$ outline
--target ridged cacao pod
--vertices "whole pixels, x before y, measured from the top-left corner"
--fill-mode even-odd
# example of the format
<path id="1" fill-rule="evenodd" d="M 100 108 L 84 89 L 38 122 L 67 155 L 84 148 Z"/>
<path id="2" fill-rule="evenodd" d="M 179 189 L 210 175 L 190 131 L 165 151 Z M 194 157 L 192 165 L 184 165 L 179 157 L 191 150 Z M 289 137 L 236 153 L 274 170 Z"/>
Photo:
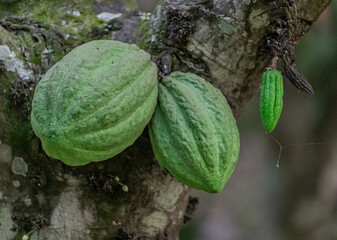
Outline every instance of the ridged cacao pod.
<path id="1" fill-rule="evenodd" d="M 267 132 L 273 131 L 279 119 L 282 110 L 283 104 L 283 80 L 282 75 L 279 71 L 275 70 L 270 70 L 272 71 L 267 71 L 263 73 L 260 94 L 260 113 L 263 125 Z"/>
<path id="2" fill-rule="evenodd" d="M 163 78 L 162 82 L 159 86 L 159 102 L 149 126 L 150 137 L 155 156 L 161 166 L 165 168 L 179 181 L 193 188 L 199 189 L 211 193 L 215 193 L 221 191 L 232 173 L 237 162 L 240 148 L 239 133 L 231 109 L 222 93 L 210 84 L 195 74 L 189 73 L 173 72 L 168 76 Z"/>
<path id="3" fill-rule="evenodd" d="M 132 144 L 140 135 L 152 117 L 156 105 L 158 92 L 157 69 L 154 63 L 150 62 L 150 55 L 136 46 L 115 41 L 99 40 L 84 44 L 74 49 L 48 71 L 36 87 L 32 105 L 31 122 L 35 134 L 41 139 L 43 148 L 50 157 L 61 160 L 68 165 L 83 165 L 95 161 L 100 161 L 113 157 Z"/>

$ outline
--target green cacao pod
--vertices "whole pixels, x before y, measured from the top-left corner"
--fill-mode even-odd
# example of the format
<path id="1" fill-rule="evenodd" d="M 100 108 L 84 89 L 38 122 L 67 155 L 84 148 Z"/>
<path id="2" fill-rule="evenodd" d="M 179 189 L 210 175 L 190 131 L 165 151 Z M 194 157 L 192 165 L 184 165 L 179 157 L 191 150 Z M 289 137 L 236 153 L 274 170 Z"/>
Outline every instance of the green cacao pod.
<path id="1" fill-rule="evenodd" d="M 267 132 L 273 131 L 279 119 L 282 110 L 283 104 L 283 82 L 282 75 L 279 71 L 275 70 L 270 70 L 272 71 L 267 71 L 263 73 L 262 80 L 260 96 L 260 113 L 263 125 Z"/>
<path id="2" fill-rule="evenodd" d="M 165 168 L 179 181 L 191 187 L 213 193 L 221 191 L 232 173 L 237 162 L 240 148 L 239 135 L 235 120 L 231 110 L 225 98 L 220 91 L 204 80 L 195 74 L 189 73 L 173 72 L 168 77 L 164 77 L 159 87 L 159 102 L 149 126 L 150 137 L 155 156 L 161 166 Z"/>
<path id="3" fill-rule="evenodd" d="M 83 165 L 93 161 L 100 161 L 113 157 L 132 144 L 140 135 L 152 117 L 156 105 L 158 92 L 157 68 L 150 60 L 150 55 L 136 46 L 115 41 L 99 40 L 84 44 L 74 49 L 48 71 L 36 87 L 32 104 L 31 123 L 35 134 L 41 139 L 43 148 L 50 157 L 61 160 L 68 165 Z"/>

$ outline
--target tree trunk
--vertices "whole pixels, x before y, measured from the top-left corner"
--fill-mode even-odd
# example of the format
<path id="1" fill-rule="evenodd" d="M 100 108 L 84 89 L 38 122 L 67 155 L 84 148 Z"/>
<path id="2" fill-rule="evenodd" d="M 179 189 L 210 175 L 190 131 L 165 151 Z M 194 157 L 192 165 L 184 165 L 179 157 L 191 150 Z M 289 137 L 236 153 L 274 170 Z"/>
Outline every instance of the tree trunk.
<path id="1" fill-rule="evenodd" d="M 290 1 L 238 1 L 212 0 L 161 1 L 151 16 L 136 10 L 136 0 L 120 1 L 83 0 L 79 1 L 3 1 L 0 6 L 0 101 L 0 239 L 16 239 L 28 233 L 32 239 L 178 239 L 180 225 L 190 217 L 192 206 L 188 207 L 190 189 L 177 181 L 156 163 L 146 129 L 136 143 L 117 156 L 110 160 L 79 167 L 69 167 L 54 159 L 49 158 L 43 151 L 39 140 L 33 133 L 30 123 L 29 114 L 34 88 L 45 72 L 75 46 L 94 39 L 112 39 L 137 44 L 151 53 L 160 70 L 160 74 L 164 75 L 174 70 L 194 72 L 204 77 L 223 92 L 232 108 L 234 114 L 237 118 L 258 90 L 262 73 L 270 62 L 279 42 L 283 58 L 292 57 L 293 44 L 308 30 L 331 0 L 311 1 L 298 0 L 295 5 Z M 283 52 L 284 48 L 290 50 L 289 56 Z M 106 22 L 98 18 L 111 17 Z"/>

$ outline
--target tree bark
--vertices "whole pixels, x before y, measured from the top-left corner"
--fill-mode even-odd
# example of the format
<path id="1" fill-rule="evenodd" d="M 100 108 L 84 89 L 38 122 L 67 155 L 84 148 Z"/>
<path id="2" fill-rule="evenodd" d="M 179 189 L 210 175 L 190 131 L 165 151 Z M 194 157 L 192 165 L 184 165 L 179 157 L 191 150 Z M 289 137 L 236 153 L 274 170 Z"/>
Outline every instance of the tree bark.
<path id="1" fill-rule="evenodd" d="M 179 228 L 191 213 L 186 211 L 189 201 L 189 188 L 175 180 L 172 176 L 159 166 L 154 158 L 146 129 L 136 143 L 114 158 L 109 160 L 80 167 L 69 167 L 54 159 L 49 158 L 43 151 L 39 141 L 32 131 L 29 118 L 30 106 L 34 88 L 45 72 L 75 46 L 94 39 L 112 39 L 137 44 L 151 53 L 160 70 L 161 76 L 175 70 L 193 72 L 202 76 L 223 92 L 232 108 L 234 114 L 237 118 L 258 91 L 262 73 L 269 63 L 272 56 L 267 40 L 271 38 L 290 45 L 308 31 L 311 25 L 330 2 L 329 0 L 313 1 L 298 0 L 294 5 L 289 1 L 238 1 L 213 0 L 161 1 L 151 16 L 135 10 L 136 1 L 69 1 L 59 0 L 52 4 L 48 1 L 12 2 L 3 1 L 0 6 L 0 93 L 0 239 L 15 239 L 29 233 L 32 239 L 178 239 Z M 122 15 L 107 22 L 98 19 L 97 15 L 104 12 Z"/>

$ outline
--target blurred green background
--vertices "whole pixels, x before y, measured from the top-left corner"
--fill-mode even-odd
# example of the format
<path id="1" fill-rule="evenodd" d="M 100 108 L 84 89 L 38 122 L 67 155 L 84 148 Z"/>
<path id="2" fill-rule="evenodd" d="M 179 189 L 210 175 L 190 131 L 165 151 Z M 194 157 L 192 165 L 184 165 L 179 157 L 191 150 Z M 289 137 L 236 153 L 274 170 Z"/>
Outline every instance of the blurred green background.
<path id="1" fill-rule="evenodd" d="M 315 95 L 307 96 L 301 93 L 285 78 L 284 108 L 279 122 L 272 135 L 283 145 L 280 160 L 280 169 L 275 168 L 280 151 L 280 147 L 264 129 L 260 120 L 257 95 L 249 105 L 238 121 L 241 138 L 241 149 L 239 161 L 233 175 L 221 193 L 212 195 L 194 189 L 191 195 L 199 198 L 199 206 L 194 214 L 194 218 L 183 227 L 180 234 L 181 240 L 300 240 L 337 240 L 337 1 L 333 1 L 296 47 L 297 67 L 302 74 L 306 76 L 311 83 L 315 91 Z M 150 11 L 157 0 L 139 0 L 140 8 L 145 11 Z"/>

